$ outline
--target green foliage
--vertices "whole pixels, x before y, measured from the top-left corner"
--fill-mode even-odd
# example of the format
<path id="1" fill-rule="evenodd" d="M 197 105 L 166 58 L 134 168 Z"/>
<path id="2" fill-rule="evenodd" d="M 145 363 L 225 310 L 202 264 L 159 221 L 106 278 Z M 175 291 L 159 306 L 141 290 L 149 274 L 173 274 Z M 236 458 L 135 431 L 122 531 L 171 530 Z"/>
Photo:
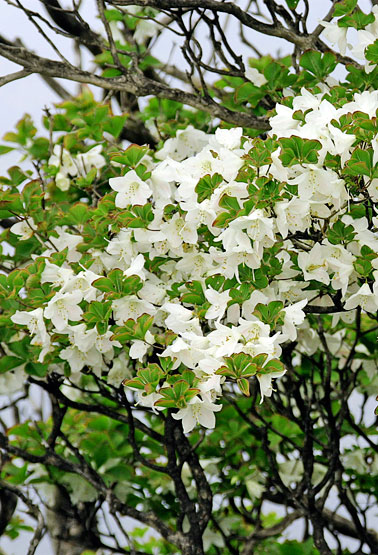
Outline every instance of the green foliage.
<path id="1" fill-rule="evenodd" d="M 336 56 L 330 52 L 326 52 L 323 54 L 317 51 L 307 51 L 301 56 L 300 61 L 300 65 L 306 70 L 312 74 L 317 78 L 318 82 L 324 80 L 335 68 L 337 64 Z"/>
<path id="2" fill-rule="evenodd" d="M 218 186 L 222 183 L 223 177 L 219 174 L 216 173 L 212 175 L 206 175 L 200 179 L 195 189 L 198 198 L 198 202 L 201 202 L 206 199 L 210 198 L 213 193 Z"/>
<path id="3" fill-rule="evenodd" d="M 318 156 L 317 152 L 321 149 L 321 143 L 317 140 L 304 139 L 297 136 L 293 136 L 289 138 L 283 138 L 279 141 L 281 148 L 280 159 L 285 166 L 291 166 L 295 164 L 316 164 L 318 160 Z"/>

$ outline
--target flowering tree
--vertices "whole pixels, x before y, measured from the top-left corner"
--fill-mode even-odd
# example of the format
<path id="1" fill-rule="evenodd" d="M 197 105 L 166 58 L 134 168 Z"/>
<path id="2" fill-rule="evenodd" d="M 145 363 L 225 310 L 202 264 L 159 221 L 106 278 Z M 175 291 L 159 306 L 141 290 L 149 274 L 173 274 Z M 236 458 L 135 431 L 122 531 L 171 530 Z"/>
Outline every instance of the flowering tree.
<path id="1" fill-rule="evenodd" d="M 354 0 L 337 1 L 312 33 L 308 29 L 309 2 L 250 2 L 247 6 L 215 0 L 120 0 L 96 4 L 105 35 L 90 28 L 76 6 L 63 10 L 56 1 L 44 1 L 50 19 L 17 4 L 52 44 L 42 25 L 59 30 L 95 55 L 96 71 L 91 73 L 67 60 L 44 59 L 19 43 L 0 38 L 0 54 L 24 68 L 0 79 L 2 84 L 37 71 L 65 100 L 44 114 L 45 134 L 38 133 L 29 115 L 3 137 L 0 154 L 20 150 L 24 160 L 1 177 L 0 208 L 3 248 L 0 277 L 0 358 L 1 427 L 0 533 L 15 539 L 23 529 L 30 533 L 29 555 L 35 553 L 44 534 L 49 534 L 57 555 L 101 553 L 206 555 L 378 553 L 378 538 L 372 517 L 377 500 L 378 461 L 373 397 L 377 394 L 378 224 L 378 86 L 378 10 L 364 13 Z M 291 57 L 262 56 L 245 35 L 251 30 L 281 38 L 295 46 Z M 160 35 L 176 33 L 189 68 L 187 72 L 158 59 Z M 99 103 L 85 85 L 78 97 L 70 97 L 56 76 L 101 87 L 107 96 Z M 223 32 L 230 19 L 244 42 L 243 57 Z M 208 61 L 200 38 L 205 26 L 213 49 Z M 285 533 L 295 521 L 299 527 L 290 541 Z M 141 108 L 138 97 L 152 95 Z"/>

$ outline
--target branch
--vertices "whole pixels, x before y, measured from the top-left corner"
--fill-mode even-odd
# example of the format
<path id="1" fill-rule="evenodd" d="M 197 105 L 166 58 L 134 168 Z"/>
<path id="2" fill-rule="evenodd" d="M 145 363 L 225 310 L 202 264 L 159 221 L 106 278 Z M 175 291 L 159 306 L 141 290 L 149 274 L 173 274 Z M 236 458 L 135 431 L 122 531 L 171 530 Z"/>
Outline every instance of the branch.
<path id="1" fill-rule="evenodd" d="M 46 9 L 50 16 L 57 25 L 73 37 L 79 39 L 80 43 L 86 46 L 90 52 L 94 55 L 100 54 L 102 50 L 101 48 L 102 38 L 91 30 L 88 24 L 83 20 L 82 20 L 77 11 L 70 12 L 69 10 L 62 8 L 57 0 L 39 0 L 44 4 Z"/>
<path id="2" fill-rule="evenodd" d="M 31 72 L 24 69 L 4 76 L 0 78 L 0 87 L 6 84 L 19 79 L 29 76 Z"/>
<path id="3" fill-rule="evenodd" d="M 33 504 L 31 500 L 20 490 L 16 487 L 0 479 L 0 487 L 10 492 L 20 498 L 27 506 L 29 510 L 29 514 L 35 519 L 37 520 L 37 525 L 35 529 L 34 534 L 30 543 L 27 555 L 34 555 L 37 548 L 43 535 L 45 525 L 42 513 L 37 505 Z"/>
<path id="4" fill-rule="evenodd" d="M 125 71 L 125 75 L 112 78 L 105 78 L 69 65 L 63 62 L 42 57 L 35 54 L 23 47 L 0 43 L 0 54 L 11 61 L 22 66 L 30 73 L 40 74 L 44 76 L 61 78 L 82 83 L 91 84 L 107 90 L 117 91 L 130 93 L 136 96 L 155 96 L 186 104 L 210 114 L 212 117 L 221 119 L 242 127 L 250 127 L 260 130 L 266 130 L 270 129 L 267 118 L 254 116 L 246 113 L 236 112 L 219 105 L 209 97 L 203 97 L 199 95 L 183 91 L 153 80 L 145 76 L 142 71 Z"/>
<path id="5" fill-rule="evenodd" d="M 225 13 L 233 16 L 245 26 L 263 34 L 284 39 L 294 44 L 304 50 L 311 48 L 315 40 L 310 36 L 301 35 L 294 31 L 287 29 L 279 23 L 271 24 L 264 23 L 258 20 L 243 10 L 234 3 L 228 2 L 221 2 L 217 0 L 121 0 L 113 0 L 108 4 L 124 6 L 133 5 L 169 10 L 181 8 L 210 10 L 214 12 Z"/>
<path id="6" fill-rule="evenodd" d="M 280 522 L 269 528 L 256 529 L 247 539 L 243 550 L 240 555 L 253 555 L 255 546 L 258 541 L 266 539 L 280 534 L 293 522 L 299 518 L 303 517 L 302 510 L 295 510 L 282 519 Z"/>

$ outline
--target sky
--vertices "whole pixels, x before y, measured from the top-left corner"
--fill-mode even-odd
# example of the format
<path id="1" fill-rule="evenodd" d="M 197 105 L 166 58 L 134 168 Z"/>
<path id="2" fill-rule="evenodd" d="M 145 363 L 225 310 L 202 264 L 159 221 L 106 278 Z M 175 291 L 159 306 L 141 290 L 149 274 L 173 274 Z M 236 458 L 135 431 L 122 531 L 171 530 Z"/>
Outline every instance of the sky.
<path id="1" fill-rule="evenodd" d="M 41 131 L 41 121 L 44 107 L 51 108 L 54 103 L 59 102 L 60 98 L 47 86 L 39 76 L 33 75 L 23 79 L 10 83 L 0 89 L 0 144 L 6 144 L 1 140 L 5 132 L 12 130 L 19 119 L 26 113 L 30 114 Z M 53 50 L 36 31 L 24 15 L 20 11 L 9 5 L 8 0 L 0 0 L 0 34 L 9 39 L 20 37 L 25 44 L 31 46 L 37 53 L 46 57 L 55 57 Z M 3 538 L 0 541 L 0 546 L 6 550 L 7 555 L 22 555 L 27 552 L 29 537 L 24 536 L 15 542 L 10 542 Z M 310 0 L 311 11 L 310 26 L 316 26 L 319 21 L 328 12 L 330 5 L 329 0 Z M 275 54 L 281 45 L 285 49 L 284 43 L 275 38 L 258 34 L 258 47 L 262 52 Z M 170 56 L 170 63 L 183 64 L 178 48 L 172 50 L 172 46 L 167 39 L 162 39 L 159 51 Z M 96 30 L 101 28 L 100 22 L 93 17 L 95 0 L 83 0 L 85 17 Z M 14 164 L 18 163 L 20 156 L 13 153 L 0 157 L 0 175 L 4 175 L 7 168 Z M 0 58 L 0 76 L 19 70 L 19 66 Z M 50 545 L 45 539 L 37 550 L 37 555 L 49 555 L 53 552 Z M 43 8 L 38 0 L 25 0 L 24 4 L 29 8 L 43 13 Z M 60 36 L 56 36 L 55 43 L 57 47 L 66 51 L 67 40 Z M 74 93 L 78 92 L 79 88 L 78 84 L 61 81 L 65 88 Z M 238 43 L 237 30 L 230 25 L 226 30 L 228 38 L 232 37 Z M 360 0 L 359 4 L 362 9 L 369 12 L 371 4 L 369 0 Z M 288 536 L 292 538 L 298 537 L 298 522 Z M 243 55 L 253 55 L 249 48 L 243 47 L 239 44 Z M 281 55 L 289 53 L 286 46 L 286 51 L 282 48 Z M 88 64 L 89 56 L 85 56 L 84 63 Z M 354 547 L 354 543 L 351 539 L 350 548 Z M 252 42 L 254 37 L 248 37 Z M 67 1 L 63 5 L 70 5 Z M 272 511 L 276 508 L 272 505 Z"/>

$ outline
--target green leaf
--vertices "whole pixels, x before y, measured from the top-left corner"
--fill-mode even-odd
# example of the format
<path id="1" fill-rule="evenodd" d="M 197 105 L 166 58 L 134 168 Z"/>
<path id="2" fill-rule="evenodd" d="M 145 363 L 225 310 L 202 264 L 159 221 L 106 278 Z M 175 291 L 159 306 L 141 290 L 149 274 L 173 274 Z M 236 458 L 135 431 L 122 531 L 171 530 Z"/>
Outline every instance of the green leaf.
<path id="1" fill-rule="evenodd" d="M 83 203 L 75 203 L 69 210 L 67 214 L 63 219 L 63 222 L 70 225 L 82 225 L 87 222 L 90 217 L 90 214 L 88 205 Z"/>
<path id="2" fill-rule="evenodd" d="M 122 75 L 122 73 L 119 69 L 113 68 L 106 68 L 102 73 L 102 77 L 106 78 L 110 78 L 115 77 Z"/>
<path id="3" fill-rule="evenodd" d="M 234 220 L 236 216 L 234 212 L 222 212 L 222 213 L 218 215 L 212 224 L 212 226 L 219 228 L 225 228 L 230 222 Z"/>
<path id="4" fill-rule="evenodd" d="M 32 156 L 32 157 L 38 160 L 48 160 L 50 153 L 50 144 L 48 138 L 41 137 L 34 140 L 32 146 L 27 149 Z"/>
<path id="5" fill-rule="evenodd" d="M 112 160 L 114 161 L 132 168 L 135 168 L 145 155 L 148 151 L 148 147 L 145 147 L 134 144 L 132 144 L 122 153 L 118 153 L 112 156 Z"/>
<path id="6" fill-rule="evenodd" d="M 23 359 L 9 355 L 5 355 L 0 358 L 0 374 L 3 374 L 13 369 L 14 368 L 19 366 L 25 362 Z"/>
<path id="7" fill-rule="evenodd" d="M 177 408 L 181 409 L 186 407 L 188 402 L 201 391 L 196 388 L 191 388 L 189 383 L 183 379 L 179 379 L 174 385 L 173 387 L 165 387 L 160 389 L 159 393 L 163 398 L 158 400 L 155 404 L 155 406 L 161 406 L 167 408 Z"/>
<path id="8" fill-rule="evenodd" d="M 104 123 L 103 127 L 104 131 L 110 133 L 113 137 L 118 138 L 121 133 L 127 119 L 127 115 L 121 115 L 117 116 L 112 117 Z"/>
<path id="9" fill-rule="evenodd" d="M 145 336 L 147 332 L 153 324 L 154 317 L 148 314 L 142 314 L 136 321 L 132 319 L 128 319 L 123 326 L 117 327 L 112 337 L 112 340 L 117 340 L 123 343 L 133 340 L 144 340 Z"/>
<path id="10" fill-rule="evenodd" d="M 78 177 L 76 180 L 76 185 L 79 187 L 83 188 L 90 187 L 94 181 L 97 175 L 97 169 L 95 168 L 91 168 L 85 176 Z"/>
<path id="11" fill-rule="evenodd" d="M 373 13 L 366 14 L 361 10 L 357 7 L 354 12 L 346 15 L 337 21 L 340 27 L 351 27 L 360 30 L 364 29 L 368 24 L 374 23 L 375 17 Z"/>
<path id="12" fill-rule="evenodd" d="M 378 64 L 378 39 L 376 39 L 374 43 L 369 45 L 365 50 L 365 58 L 375 64 Z"/>
<path id="13" fill-rule="evenodd" d="M 2 155 L 14 150 L 14 147 L 10 147 L 2 145 L 0 145 L 0 155 Z"/>
<path id="14" fill-rule="evenodd" d="M 17 166 L 14 166 L 8 169 L 8 173 L 12 182 L 13 185 L 17 186 L 24 182 L 24 181 L 30 177 L 30 173 L 25 173 L 21 168 Z"/>
<path id="15" fill-rule="evenodd" d="M 299 2 L 299 0 L 285 0 L 287 5 L 291 10 L 295 10 Z"/>
<path id="16" fill-rule="evenodd" d="M 223 177 L 219 174 L 216 173 L 213 175 L 208 174 L 201 178 L 197 184 L 195 188 L 195 192 L 197 193 L 199 203 L 203 202 L 206 199 L 210 198 L 213 193 L 218 186 L 222 183 Z"/>
<path id="17" fill-rule="evenodd" d="M 126 277 L 121 269 L 116 268 L 109 273 L 107 277 L 100 278 L 94 281 L 92 285 L 101 291 L 107 293 L 107 298 L 119 298 L 127 295 L 136 294 L 141 288 L 143 284 L 139 276 L 134 275 Z"/>
<path id="18" fill-rule="evenodd" d="M 271 326 L 275 326 L 280 320 L 280 314 L 283 308 L 283 303 L 280 301 L 273 301 L 266 305 L 260 303 L 256 305 L 255 309 L 253 314 L 263 322 Z"/>
<path id="19" fill-rule="evenodd" d="M 268 286 L 269 282 L 268 278 L 264 272 L 261 268 L 254 270 L 243 264 L 244 265 L 239 265 L 239 277 L 242 283 L 245 282 L 249 283 L 256 289 L 263 289 Z"/>
<path id="20" fill-rule="evenodd" d="M 138 370 L 136 378 L 127 379 L 122 382 L 125 387 L 135 388 L 137 389 L 144 390 L 146 394 L 150 394 L 156 391 L 156 388 L 161 380 L 164 378 L 164 373 L 161 369 L 157 364 L 150 364 L 145 368 Z"/>
<path id="21" fill-rule="evenodd" d="M 216 372 L 216 374 L 225 376 L 234 379 L 248 378 L 254 376 L 260 369 L 260 367 L 266 359 L 267 355 L 264 354 L 253 357 L 245 353 L 238 353 L 225 358 L 225 365 L 219 368 Z"/>
<path id="22" fill-rule="evenodd" d="M 216 290 L 216 291 L 220 291 L 225 281 L 225 277 L 223 275 L 219 274 L 215 274 L 206 278 L 205 281 L 206 286 Z"/>
<path id="23" fill-rule="evenodd" d="M 347 175 L 356 176 L 365 175 L 369 177 L 375 177 L 375 166 L 373 166 L 373 157 L 374 153 L 372 148 L 366 149 L 356 148 L 353 152 L 351 157 L 346 164 L 344 168 L 343 173 Z"/>
<path id="24" fill-rule="evenodd" d="M 311 73 L 316 76 L 319 81 L 323 81 L 335 68 L 337 64 L 336 56 L 330 52 L 326 52 L 323 54 L 318 51 L 307 51 L 301 56 L 300 61 L 300 65 Z"/>
<path id="25" fill-rule="evenodd" d="M 239 103 L 248 102 L 252 108 L 256 107 L 259 102 L 265 95 L 266 91 L 256 86 L 250 82 L 246 82 L 236 89 L 234 97 L 235 102 Z"/>
<path id="26" fill-rule="evenodd" d="M 114 285 L 112 279 L 104 277 L 103 277 L 94 281 L 92 284 L 94 287 L 103 292 L 112 292 L 113 290 Z M 121 270 L 118 271 L 122 272 Z"/>
<path id="27" fill-rule="evenodd" d="M 152 208 L 152 204 L 146 204 L 142 206 L 138 205 L 134 205 L 130 210 L 120 212 L 117 219 L 117 224 L 119 224 L 123 227 L 138 228 L 147 228 L 152 221 L 154 217 Z"/>
<path id="28" fill-rule="evenodd" d="M 250 396 L 249 383 L 249 381 L 245 378 L 241 378 L 237 380 L 237 384 L 242 394 L 248 397 Z"/>
<path id="29" fill-rule="evenodd" d="M 293 136 L 289 138 L 283 138 L 279 140 L 281 147 L 281 152 L 279 157 L 284 165 L 289 167 L 295 164 L 299 164 L 303 163 L 310 164 L 316 164 L 318 160 L 318 152 L 322 146 L 320 142 L 316 140 L 303 139 L 297 136 Z"/>
<path id="30" fill-rule="evenodd" d="M 327 237 L 330 242 L 331 243 L 336 245 L 342 243 L 348 243 L 354 240 L 355 233 L 354 229 L 352 225 L 345 225 L 341 220 L 337 220 L 332 227 L 327 231 Z"/>
<path id="31" fill-rule="evenodd" d="M 281 361 L 277 359 L 272 359 L 274 360 L 271 360 L 261 369 L 259 371 L 260 374 L 267 374 L 275 372 L 281 372 L 285 369 L 284 365 Z"/>
<path id="32" fill-rule="evenodd" d="M 361 258 L 357 258 L 357 259 L 353 264 L 354 267 L 357 272 L 363 277 L 367 278 L 370 274 L 373 268 L 371 262 L 368 260 Z"/>
<path id="33" fill-rule="evenodd" d="M 248 152 L 248 156 L 247 161 L 252 163 L 253 166 L 258 168 L 272 163 L 271 153 L 275 150 L 277 145 L 276 141 L 270 138 L 263 140 L 260 138 L 255 138 L 253 142 L 253 148 Z"/>
<path id="34" fill-rule="evenodd" d="M 334 9 L 333 16 L 336 17 L 340 17 L 344 15 L 348 14 L 352 12 L 356 6 L 358 0 L 343 0 L 341 1 L 336 3 Z"/>
<path id="35" fill-rule="evenodd" d="M 30 375 L 40 377 L 44 377 L 47 375 L 48 371 L 48 364 L 44 364 L 36 362 L 28 362 L 25 366 L 25 371 Z"/>
<path id="36" fill-rule="evenodd" d="M 223 194 L 220 199 L 219 202 L 219 206 L 230 211 L 231 212 L 236 212 L 240 210 L 240 206 L 238 200 L 234 197 L 232 197 L 226 194 Z"/>
<path id="37" fill-rule="evenodd" d="M 104 12 L 106 18 L 109 22 L 112 21 L 123 21 L 124 16 L 121 12 L 116 9 L 105 9 Z"/>
<path id="38" fill-rule="evenodd" d="M 105 333 L 108 327 L 108 323 L 112 312 L 112 304 L 110 300 L 108 301 L 92 301 L 89 306 L 87 311 L 83 315 L 84 320 L 92 327 L 96 325 L 98 332 L 102 334 Z M 102 326 L 99 324 L 104 324 Z"/>
<path id="39" fill-rule="evenodd" d="M 188 292 L 183 294 L 181 297 L 181 301 L 185 303 L 197 305 L 203 305 L 206 301 L 205 295 L 204 295 L 201 282 L 197 281 L 193 281 L 191 282 L 187 282 L 186 285 Z"/>

